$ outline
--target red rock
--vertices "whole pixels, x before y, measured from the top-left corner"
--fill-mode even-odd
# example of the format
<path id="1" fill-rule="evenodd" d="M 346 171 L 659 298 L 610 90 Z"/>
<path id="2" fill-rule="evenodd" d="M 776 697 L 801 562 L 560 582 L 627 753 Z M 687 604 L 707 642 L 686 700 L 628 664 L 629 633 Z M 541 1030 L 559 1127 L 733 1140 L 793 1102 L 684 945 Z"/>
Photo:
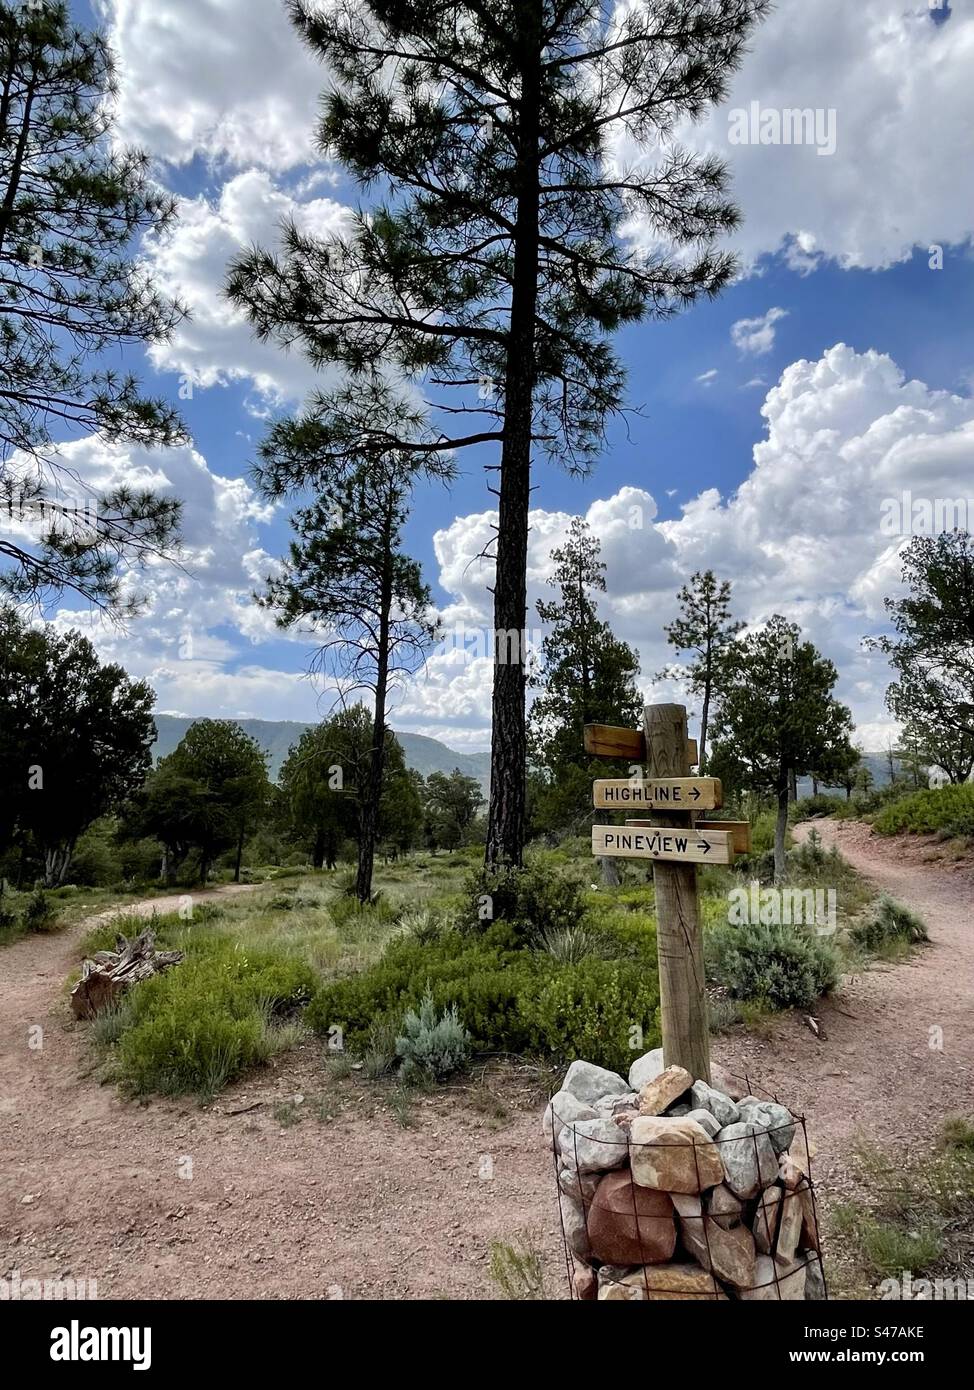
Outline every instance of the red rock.
<path id="1" fill-rule="evenodd" d="M 633 1184 L 629 1171 L 608 1173 L 600 1184 L 587 1213 L 587 1222 L 592 1254 L 599 1260 L 611 1265 L 627 1266 L 663 1263 L 671 1258 L 676 1245 L 676 1229 L 672 1202 L 665 1193 Z"/>
<path id="2" fill-rule="evenodd" d="M 573 1276 L 573 1282 L 575 1299 L 579 1301 L 596 1301 L 598 1296 L 598 1281 L 595 1272 L 587 1266 L 576 1265 Z"/>

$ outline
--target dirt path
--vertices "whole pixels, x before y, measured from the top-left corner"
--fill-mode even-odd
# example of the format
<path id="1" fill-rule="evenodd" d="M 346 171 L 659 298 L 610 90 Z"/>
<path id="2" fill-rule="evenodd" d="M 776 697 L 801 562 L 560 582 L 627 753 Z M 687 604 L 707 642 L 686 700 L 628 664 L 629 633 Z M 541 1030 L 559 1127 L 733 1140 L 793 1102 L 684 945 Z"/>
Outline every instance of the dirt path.
<path id="1" fill-rule="evenodd" d="M 320 1047 L 311 1043 L 227 1092 L 211 1108 L 154 1099 L 148 1107 L 125 1101 L 90 1074 L 92 1056 L 83 1027 L 70 1021 L 63 982 L 77 966 L 79 941 L 102 914 L 55 937 L 27 937 L 0 952 L 0 1277 L 96 1279 L 99 1298 L 485 1298 L 494 1293 L 486 1271 L 490 1242 L 526 1229 L 536 1231 L 558 1295 L 565 1293 L 553 1179 L 541 1143 L 538 1108 L 521 1109 L 503 1124 L 471 1109 L 466 1095 L 448 1090 L 418 1104 L 416 1127 L 405 1129 L 354 1078 L 329 1093 Z M 299 1093 L 308 1111 L 321 1098 L 335 1114 L 282 1128 L 273 1107 Z M 165 907 L 158 897 L 120 910 L 147 914 Z M 513 1075 L 492 1085 L 510 1103 L 517 1081 Z M 43 1048 L 29 1046 L 39 1024 L 43 1029 Z"/>
<path id="2" fill-rule="evenodd" d="M 71 1022 L 63 989 L 89 921 L 58 937 L 27 937 L 0 953 L 0 1276 L 94 1278 L 101 1298 L 485 1298 L 494 1294 L 487 1273 L 489 1243 L 527 1229 L 536 1232 L 558 1296 L 564 1296 L 557 1210 L 534 1103 L 518 1110 L 514 1072 L 492 1083 L 495 1094 L 514 1106 L 502 1121 L 472 1107 L 470 1090 L 444 1090 L 418 1104 L 416 1126 L 403 1129 L 364 1083 L 328 1083 L 318 1044 L 309 1044 L 200 1109 L 194 1102 L 128 1103 L 93 1077 L 84 1028 Z M 771 1038 L 724 1039 L 714 1050 L 720 1060 L 806 1112 L 817 1151 L 817 1179 L 824 1202 L 848 1189 L 848 1159 L 859 1134 L 885 1144 L 927 1148 L 945 1116 L 974 1104 L 974 887 L 968 875 L 929 865 L 860 825 L 819 822 L 816 828 L 862 872 L 925 917 L 933 942 L 904 964 L 877 968 L 845 983 L 838 999 L 820 1010 L 828 1038 L 819 1041 L 797 1018 L 779 1021 Z M 283 1129 L 273 1107 L 297 1093 L 308 1109 L 323 1102 L 326 1114 Z M 930 1048 L 932 1028 L 943 1029 L 943 1051 Z M 29 1046 L 36 1024 L 44 1029 L 42 1049 Z M 149 914 L 164 901 L 156 898 L 133 909 Z"/>
<path id="3" fill-rule="evenodd" d="M 974 1111 L 974 883 L 968 873 L 925 862 L 921 847 L 878 837 L 861 823 L 822 821 L 814 823 L 826 845 L 835 845 L 858 871 L 924 918 L 932 941 L 903 963 L 876 967 L 845 982 L 836 1000 L 820 1007 L 827 1038 L 819 1041 L 799 1018 L 782 1020 L 769 1040 L 750 1038 L 717 1048 L 723 1062 L 737 1071 L 743 1070 L 807 1115 L 810 1135 L 818 1149 L 817 1176 L 825 1197 L 845 1186 L 848 1156 L 860 1135 L 890 1148 L 928 1150 L 948 1114 Z M 942 1051 L 937 1048 L 938 1029 L 942 1030 Z"/>

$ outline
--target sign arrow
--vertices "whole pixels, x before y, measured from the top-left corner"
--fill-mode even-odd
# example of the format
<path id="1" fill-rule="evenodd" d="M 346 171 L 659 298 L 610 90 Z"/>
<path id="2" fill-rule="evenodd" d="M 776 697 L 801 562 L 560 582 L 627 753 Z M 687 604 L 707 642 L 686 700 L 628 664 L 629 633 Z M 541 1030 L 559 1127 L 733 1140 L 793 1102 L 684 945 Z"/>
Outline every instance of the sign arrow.
<path id="1" fill-rule="evenodd" d="M 697 848 L 701 850 L 705 854 L 710 854 L 712 847 L 709 841 L 702 842 L 698 841 L 697 844 Z"/>
<path id="2" fill-rule="evenodd" d="M 691 798 L 695 801 L 699 800 L 701 793 L 700 787 L 695 785 L 692 789 L 690 793 Z"/>

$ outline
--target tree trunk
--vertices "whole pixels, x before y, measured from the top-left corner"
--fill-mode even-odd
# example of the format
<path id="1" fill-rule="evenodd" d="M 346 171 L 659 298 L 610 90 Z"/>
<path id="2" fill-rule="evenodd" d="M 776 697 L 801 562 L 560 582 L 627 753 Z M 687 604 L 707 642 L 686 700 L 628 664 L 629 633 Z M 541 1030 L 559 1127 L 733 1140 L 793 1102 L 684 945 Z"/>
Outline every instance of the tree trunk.
<path id="1" fill-rule="evenodd" d="M 538 281 L 540 206 L 540 70 L 542 39 L 540 0 L 525 0 L 517 9 L 518 25 L 517 46 L 522 88 L 518 126 L 517 211 L 514 238 L 514 264 L 505 388 L 494 599 L 495 644 L 489 805 L 485 858 L 487 867 L 521 866 L 525 829 L 527 752 L 525 702 L 526 569 L 529 520 L 533 402 L 536 372 L 535 337 Z M 512 662 L 507 634 L 518 634 Z"/>
<path id="2" fill-rule="evenodd" d="M 390 500 L 385 538 L 385 553 L 380 594 L 380 616 L 377 653 L 373 741 L 365 796 L 362 808 L 356 895 L 362 904 L 371 902 L 376 841 L 377 837 L 385 752 L 385 719 L 388 688 L 389 648 L 392 595 L 391 543 L 393 524 L 393 508 Z"/>
<path id="3" fill-rule="evenodd" d="M 324 863 L 325 851 L 325 839 L 323 830 L 319 829 L 316 835 L 312 853 L 313 868 L 320 871 Z"/>
<path id="4" fill-rule="evenodd" d="M 812 788 L 813 796 L 818 796 L 819 788 L 819 783 L 817 778 L 813 776 L 812 779 Z"/>
<path id="5" fill-rule="evenodd" d="M 615 888 L 619 887 L 621 883 L 621 879 L 617 862 L 614 857 L 602 857 L 600 861 L 602 873 L 602 881 L 604 886 L 611 888 Z"/>
<path id="6" fill-rule="evenodd" d="M 777 815 L 774 842 L 774 882 L 779 885 L 784 880 L 786 868 L 786 836 L 789 808 L 790 777 L 787 769 L 782 768 L 777 797 Z"/>
<path id="7" fill-rule="evenodd" d="M 239 883 L 240 879 L 245 830 L 243 822 L 241 822 L 238 839 L 235 865 L 234 880 L 235 883 Z"/>
<path id="8" fill-rule="evenodd" d="M 45 869 L 44 873 L 43 886 L 49 889 L 61 886 L 65 879 L 73 855 L 74 843 L 66 844 L 61 844 L 45 849 L 44 854 Z"/>
<path id="9" fill-rule="evenodd" d="M 709 720 L 709 710 L 711 699 L 711 678 L 709 673 L 705 682 L 701 716 L 698 756 L 698 771 L 700 776 L 704 776 L 706 772 L 706 754 Z"/>
<path id="10" fill-rule="evenodd" d="M 797 781 L 797 775 L 795 771 L 791 770 L 788 776 L 788 795 L 790 800 L 794 802 L 798 800 Z"/>
<path id="11" fill-rule="evenodd" d="M 710 1063 L 704 954 L 695 865 L 659 861 L 653 864 L 656 905 L 661 1019 L 665 1066 L 683 1066 L 695 1080 L 710 1081 Z M 688 777 L 686 709 L 681 705 L 647 706 L 644 713 L 648 774 L 650 778 Z M 653 825 L 687 827 L 687 815 L 653 815 Z"/>

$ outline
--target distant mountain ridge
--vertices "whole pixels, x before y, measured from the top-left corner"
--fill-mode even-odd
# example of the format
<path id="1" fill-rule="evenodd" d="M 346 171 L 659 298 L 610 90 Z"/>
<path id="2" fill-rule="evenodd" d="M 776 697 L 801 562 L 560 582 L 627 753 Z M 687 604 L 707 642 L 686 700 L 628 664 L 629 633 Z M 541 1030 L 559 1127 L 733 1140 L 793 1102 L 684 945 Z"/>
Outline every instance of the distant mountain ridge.
<path id="1" fill-rule="evenodd" d="M 426 776 L 436 770 L 448 775 L 457 768 L 466 775 L 476 778 L 486 794 L 489 778 L 489 753 L 462 753 L 451 749 L 436 739 L 408 732 L 397 732 L 396 736 L 403 748 L 407 766 Z M 275 781 L 290 749 L 312 725 L 290 721 L 269 721 L 253 719 L 233 720 L 268 753 L 268 773 Z M 171 753 L 198 718 L 154 714 L 158 738 L 151 749 L 155 760 Z"/>

